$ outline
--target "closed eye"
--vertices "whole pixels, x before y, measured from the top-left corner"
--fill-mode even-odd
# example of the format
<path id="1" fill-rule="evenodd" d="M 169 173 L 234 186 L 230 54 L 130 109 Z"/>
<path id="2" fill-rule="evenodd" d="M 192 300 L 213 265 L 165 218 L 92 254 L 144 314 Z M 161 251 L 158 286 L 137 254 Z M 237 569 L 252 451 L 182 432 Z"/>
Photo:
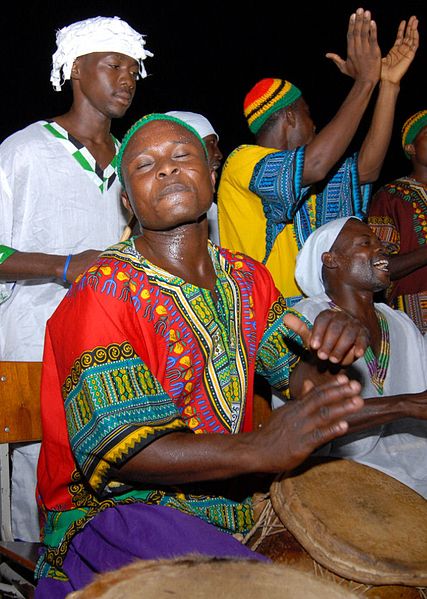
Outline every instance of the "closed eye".
<path id="1" fill-rule="evenodd" d="M 147 162 L 143 162 L 136 165 L 136 169 L 139 170 L 149 167 L 152 164 Z"/>

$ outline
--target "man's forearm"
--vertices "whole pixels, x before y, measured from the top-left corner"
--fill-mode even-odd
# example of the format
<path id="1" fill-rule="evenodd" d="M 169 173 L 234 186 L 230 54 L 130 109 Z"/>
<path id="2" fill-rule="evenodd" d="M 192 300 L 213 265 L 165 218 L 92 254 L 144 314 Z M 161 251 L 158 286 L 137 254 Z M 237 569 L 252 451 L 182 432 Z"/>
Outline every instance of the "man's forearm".
<path id="1" fill-rule="evenodd" d="M 357 130 L 375 87 L 375 81 L 355 81 L 347 97 L 334 117 L 319 133 L 311 143 L 306 146 L 303 176 L 303 184 L 307 185 L 322 180 L 346 151 Z"/>
<path id="2" fill-rule="evenodd" d="M 399 84 L 397 84 L 387 81 L 381 81 L 378 95 L 370 127 L 359 152 L 358 163 L 359 178 L 361 183 L 366 183 L 375 181 L 379 176 L 390 141 L 392 131 L 395 112 L 395 108 L 400 88 Z"/>
<path id="3" fill-rule="evenodd" d="M 411 252 L 404 254 L 394 254 L 389 257 L 389 265 L 390 277 L 392 281 L 397 280 L 410 274 L 418 269 L 427 265 L 427 246 L 421 246 L 421 247 Z"/>
<path id="4" fill-rule="evenodd" d="M 0 264 L 0 280 L 7 281 L 34 279 L 61 278 L 65 263 L 66 256 L 44 254 L 44 253 L 23 252 L 15 251 L 5 261 Z"/>

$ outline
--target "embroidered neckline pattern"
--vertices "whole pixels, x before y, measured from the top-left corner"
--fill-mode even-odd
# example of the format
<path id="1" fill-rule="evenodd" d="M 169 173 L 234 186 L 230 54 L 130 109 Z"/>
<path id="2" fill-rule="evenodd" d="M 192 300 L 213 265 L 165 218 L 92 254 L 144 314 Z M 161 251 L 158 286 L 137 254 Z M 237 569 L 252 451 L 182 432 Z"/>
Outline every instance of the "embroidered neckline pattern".
<path id="1" fill-rule="evenodd" d="M 120 145 L 117 139 L 112 136 L 115 146 L 116 152 L 110 164 L 103 170 L 86 147 L 56 122 L 51 120 L 45 122 L 43 127 L 49 131 L 53 136 L 57 138 L 64 147 L 74 158 L 80 165 L 90 178 L 97 186 L 102 193 L 110 189 L 117 176 L 117 153 Z"/>
<path id="2" fill-rule="evenodd" d="M 390 358 L 390 338 L 388 322 L 384 315 L 379 310 L 375 308 L 375 312 L 377 317 L 380 328 L 381 336 L 380 351 L 378 357 L 375 354 L 371 346 L 368 346 L 364 355 L 364 359 L 368 368 L 372 385 L 375 387 L 379 395 L 384 395 L 384 385 L 388 370 Z M 330 308 L 336 311 L 340 311 L 343 310 L 332 301 L 329 301 Z"/>

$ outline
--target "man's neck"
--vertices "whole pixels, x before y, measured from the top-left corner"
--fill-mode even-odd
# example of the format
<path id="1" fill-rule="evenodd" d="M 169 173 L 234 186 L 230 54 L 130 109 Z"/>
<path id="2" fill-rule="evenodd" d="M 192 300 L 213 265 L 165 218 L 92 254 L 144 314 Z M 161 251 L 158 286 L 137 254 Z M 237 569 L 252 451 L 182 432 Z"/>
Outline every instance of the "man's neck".
<path id="1" fill-rule="evenodd" d="M 417 163 L 413 163 L 413 169 L 409 176 L 409 177 L 414 179 L 418 182 L 423 184 L 427 184 L 427 167 L 423 165 Z"/>
<path id="2" fill-rule="evenodd" d="M 111 136 L 110 132 L 111 124 L 111 120 L 98 112 L 93 110 L 84 110 L 80 109 L 73 104 L 68 112 L 52 119 L 85 145 L 99 145 L 111 142 Z"/>
<path id="3" fill-rule="evenodd" d="M 373 297 L 374 295 L 372 291 L 341 288 L 337 289 L 336 285 L 334 290 L 328 290 L 327 294 L 333 302 L 336 305 L 346 312 L 362 321 L 362 322 L 371 317 L 375 312 Z"/>

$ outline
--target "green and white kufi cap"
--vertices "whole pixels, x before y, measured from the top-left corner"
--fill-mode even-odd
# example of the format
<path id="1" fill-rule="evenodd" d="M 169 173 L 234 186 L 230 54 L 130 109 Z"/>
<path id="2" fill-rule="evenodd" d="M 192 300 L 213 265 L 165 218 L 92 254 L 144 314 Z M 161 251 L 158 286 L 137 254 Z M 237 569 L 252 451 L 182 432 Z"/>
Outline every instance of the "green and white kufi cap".
<path id="1" fill-rule="evenodd" d="M 121 167 L 124 153 L 128 144 L 137 131 L 147 124 L 154 121 L 167 121 L 175 123 L 183 127 L 192 133 L 200 142 L 204 150 L 207 160 L 208 158 L 208 154 L 205 142 L 195 128 L 185 121 L 165 113 L 152 113 L 142 117 L 132 125 L 123 138 L 117 159 L 117 170 L 119 179 L 124 187 L 124 182 Z"/>

